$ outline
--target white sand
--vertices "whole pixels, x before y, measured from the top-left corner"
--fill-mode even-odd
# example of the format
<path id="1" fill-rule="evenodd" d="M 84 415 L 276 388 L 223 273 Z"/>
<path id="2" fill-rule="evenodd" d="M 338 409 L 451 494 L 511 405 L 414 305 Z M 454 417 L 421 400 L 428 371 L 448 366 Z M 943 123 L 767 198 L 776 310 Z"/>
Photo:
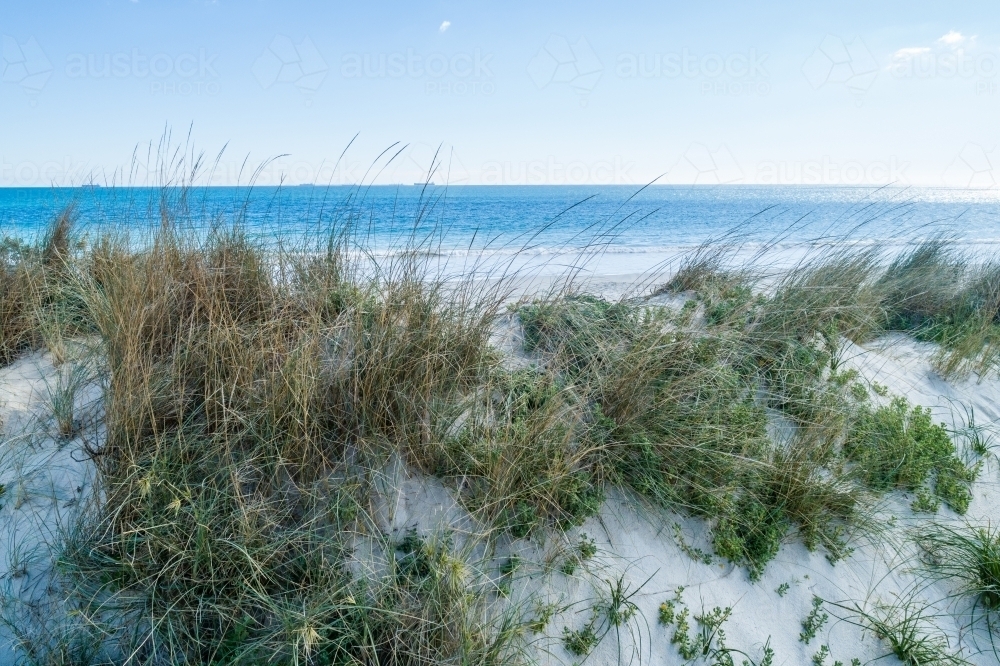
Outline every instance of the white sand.
<path id="1" fill-rule="evenodd" d="M 725 627 L 728 647 L 746 652 L 756 662 L 767 639 L 776 652 L 775 664 L 807 665 L 821 644 L 829 644 L 832 657 L 848 664 L 853 656 L 866 663 L 889 652 L 875 636 L 833 616 L 808 646 L 798 639 L 813 596 L 865 605 L 909 595 L 942 612 L 933 620 L 952 646 L 974 664 L 997 664 L 985 633 L 971 631 L 966 602 L 949 600 L 950 589 L 941 584 L 924 585 L 907 569 L 917 565 L 905 535 L 912 518 L 908 497 L 895 493 L 884 508 L 887 536 L 880 544 L 860 544 L 848 559 L 832 566 L 822 553 L 810 553 L 792 538 L 756 584 L 750 582 L 744 569 L 724 563 L 708 565 L 693 560 L 676 544 L 671 525 L 678 522 L 691 545 L 710 551 L 704 522 L 638 506 L 634 498 L 613 491 L 599 514 L 565 536 L 551 535 L 545 545 L 521 541 L 510 548 L 532 563 L 523 566 L 512 597 L 516 599 L 532 594 L 570 608 L 554 618 L 536 644 L 540 661 L 550 663 L 579 662 L 562 648 L 562 627 L 581 628 L 588 619 L 594 600 L 607 593 L 608 582 L 623 576 L 641 613 L 616 636 L 612 631 L 586 661 L 593 664 L 634 663 L 673 664 L 683 663 L 670 641 L 673 629 L 657 625 L 657 608 L 683 584 L 684 598 L 693 615 L 717 606 L 734 608 Z M 74 507 L 88 497 L 93 470 L 82 449 L 86 437 L 100 437 L 99 386 L 92 383 L 80 390 L 78 410 L 83 421 L 81 435 L 68 442 L 56 438 L 47 400 L 58 372 L 47 354 L 33 354 L 0 371 L 0 481 L 7 489 L 0 515 L 0 590 L 7 599 L 45 601 L 51 593 L 48 573 L 62 527 L 72 518 Z M 946 381 L 933 372 L 929 360 L 934 347 L 892 335 L 863 347 L 848 345 L 843 363 L 860 371 L 863 377 L 932 410 L 935 418 L 953 428 L 964 427 L 965 406 L 973 408 L 980 426 L 1000 418 L 1000 379 Z M 470 520 L 445 485 L 409 470 L 398 462 L 385 469 L 377 518 L 383 530 L 399 533 L 413 526 L 424 532 L 450 526 L 465 530 Z M 967 518 L 976 521 L 996 520 L 1000 506 L 998 468 L 995 458 L 983 469 Z M 561 544 L 575 542 L 581 532 L 595 539 L 600 554 L 571 578 L 557 571 Z M 592 279 L 589 288 L 617 296 L 635 281 L 631 278 Z M 9 633 L 0 627 L 0 664 L 14 663 Z M 942 520 L 961 520 L 944 507 L 937 517 Z M 513 340 L 496 340 L 509 351 L 517 347 Z M 780 597 L 775 589 L 787 582 L 788 592 Z M 517 334 L 514 326 L 507 326 L 500 333 Z M 878 663 L 896 663 L 892 657 Z"/>
<path id="2" fill-rule="evenodd" d="M 80 431 L 70 440 L 59 438 L 50 405 L 52 393 L 57 389 L 60 370 L 54 367 L 49 354 L 32 354 L 0 370 L 0 481 L 6 488 L 0 502 L 0 610 L 5 618 L 23 617 L 28 612 L 44 613 L 44 606 L 56 600 L 49 573 L 64 530 L 76 516 L 76 509 L 91 496 L 93 468 L 83 449 L 84 442 L 101 437 L 99 414 L 100 387 L 93 381 L 83 383 L 76 394 L 75 412 Z M 0 626 L 0 664 L 14 663 L 10 634 L 7 627 Z M 60 368 L 65 374 L 72 367 L 69 362 Z"/>

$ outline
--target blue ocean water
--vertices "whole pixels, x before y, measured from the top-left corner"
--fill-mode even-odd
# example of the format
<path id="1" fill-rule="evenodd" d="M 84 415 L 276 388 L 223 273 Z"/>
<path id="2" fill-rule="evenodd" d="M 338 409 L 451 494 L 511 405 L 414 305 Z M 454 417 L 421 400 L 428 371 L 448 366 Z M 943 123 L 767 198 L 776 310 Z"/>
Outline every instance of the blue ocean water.
<path id="1" fill-rule="evenodd" d="M 391 253 L 416 241 L 423 250 L 453 256 L 490 254 L 545 257 L 571 254 L 582 248 L 600 252 L 602 271 L 616 272 L 642 271 L 677 253 L 714 239 L 738 240 L 747 247 L 809 247 L 834 241 L 899 246 L 939 233 L 963 245 L 978 249 L 1000 244 L 1000 191 L 933 188 L 886 188 L 774 186 L 491 186 L 425 187 L 415 186 L 293 187 L 98 188 L 0 188 L 0 234 L 32 239 L 67 205 L 75 204 L 81 231 L 92 234 L 107 230 L 127 230 L 137 237 L 160 224 L 163 209 L 195 233 L 216 224 L 240 223 L 251 233 L 270 240 L 290 242 L 348 229 L 359 243 L 374 253 Z"/>

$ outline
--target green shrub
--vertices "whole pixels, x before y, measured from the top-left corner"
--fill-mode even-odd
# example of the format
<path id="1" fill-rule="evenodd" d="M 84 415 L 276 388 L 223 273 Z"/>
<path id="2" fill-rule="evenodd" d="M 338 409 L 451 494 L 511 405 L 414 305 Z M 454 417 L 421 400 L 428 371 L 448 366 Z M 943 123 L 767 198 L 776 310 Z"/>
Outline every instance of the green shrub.
<path id="1" fill-rule="evenodd" d="M 564 627 L 563 642 L 565 649 L 571 654 L 575 656 L 587 656 L 596 646 L 600 640 L 592 623 L 589 623 L 582 628 L 577 630 L 571 630 L 567 627 Z"/>
<path id="2" fill-rule="evenodd" d="M 926 483 L 932 483 L 934 494 L 960 514 L 966 511 L 971 500 L 970 483 L 975 479 L 975 470 L 968 467 L 957 456 L 956 448 L 943 425 L 933 424 L 929 409 L 910 407 L 905 398 L 897 397 L 888 405 L 875 408 L 865 405 L 859 409 L 844 445 L 846 456 L 856 464 L 856 472 L 865 483 L 874 489 L 883 491 L 895 488 L 917 491 Z"/>
<path id="3" fill-rule="evenodd" d="M 757 580 L 763 572 L 764 566 L 777 555 L 782 541 L 792 525 L 780 508 L 765 505 L 757 499 L 746 498 L 742 501 L 735 501 L 739 508 L 723 516 L 713 529 L 713 545 L 718 554 L 734 562 L 746 564 L 751 580 Z"/>

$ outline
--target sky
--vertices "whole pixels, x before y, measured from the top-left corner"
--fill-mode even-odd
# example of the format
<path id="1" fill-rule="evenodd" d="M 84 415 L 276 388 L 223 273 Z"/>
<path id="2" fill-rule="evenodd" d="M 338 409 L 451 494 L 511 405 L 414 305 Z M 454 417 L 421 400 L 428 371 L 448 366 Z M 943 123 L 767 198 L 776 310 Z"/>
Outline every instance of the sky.
<path id="1" fill-rule="evenodd" d="M 915 185 L 1000 188 L 1000 11 L 995 0 L 878 2 L 592 2 L 329 2 L 289 0 L 77 0 L 70 2 L 0 0 L 0 186 L 39 186 L 150 182 L 165 133 L 171 147 L 205 152 L 208 167 L 200 174 L 204 183 L 410 183 L 429 179 L 459 185 L 719 183 L 830 185 Z"/>

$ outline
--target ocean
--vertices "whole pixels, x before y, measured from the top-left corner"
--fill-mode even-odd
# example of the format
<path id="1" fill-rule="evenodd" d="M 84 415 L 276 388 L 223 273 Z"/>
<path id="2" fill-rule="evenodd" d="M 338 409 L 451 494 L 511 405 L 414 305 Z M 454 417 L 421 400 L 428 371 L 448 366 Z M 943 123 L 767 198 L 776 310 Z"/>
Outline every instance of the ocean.
<path id="1" fill-rule="evenodd" d="M 834 242 L 900 248 L 939 234 L 974 253 L 989 253 L 1000 244 L 1000 190 L 779 186 L 435 186 L 408 185 L 360 187 L 340 186 L 150 188 L 0 188 L 0 234 L 29 240 L 38 237 L 61 210 L 74 203 L 80 232 L 92 235 L 108 230 L 127 231 L 136 239 L 160 224 L 164 201 L 178 224 L 196 234 L 215 226 L 238 224 L 268 242 L 294 244 L 349 230 L 357 246 L 376 256 L 414 249 L 467 263 L 470 257 L 515 257 L 519 265 L 532 264 L 556 271 L 588 255 L 588 269 L 604 274 L 637 273 L 661 265 L 706 242 L 727 240 L 752 253 L 762 248 L 793 256 Z"/>

